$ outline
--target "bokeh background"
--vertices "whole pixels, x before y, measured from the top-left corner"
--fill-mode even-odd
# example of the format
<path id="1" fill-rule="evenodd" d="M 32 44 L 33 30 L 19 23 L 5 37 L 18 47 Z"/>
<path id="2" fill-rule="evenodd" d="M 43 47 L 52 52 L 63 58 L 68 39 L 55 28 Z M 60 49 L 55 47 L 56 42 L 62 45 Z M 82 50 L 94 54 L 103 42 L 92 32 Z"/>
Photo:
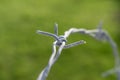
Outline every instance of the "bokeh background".
<path id="1" fill-rule="evenodd" d="M 0 0 L 0 80 L 36 80 L 39 74 L 46 65 L 48 61 L 52 51 L 52 43 L 54 40 L 53 38 L 37 34 L 36 35 L 36 30 L 41 30 L 51 32 L 55 31 L 54 30 L 54 24 L 56 21 L 59 25 L 59 33 L 60 35 L 64 33 L 64 31 L 65 31 L 72 27 L 81 28 L 91 29 L 95 29 L 101 20 L 103 20 L 103 28 L 108 31 L 118 46 L 119 51 L 120 49 L 120 25 L 120 1 L 118 0 Z M 114 67 L 114 58 L 112 54 L 112 50 L 110 46 L 107 42 L 101 42 L 94 39 L 86 35 L 76 34 L 72 34 L 68 39 L 68 43 L 69 43 L 80 40 L 84 40 L 88 43 L 87 44 L 79 46 L 64 50 L 63 51 L 59 59 L 52 68 L 48 77 L 47 80 L 116 80 L 116 75 L 114 74 L 106 78 L 101 77 L 101 73 L 110 69 Z"/>

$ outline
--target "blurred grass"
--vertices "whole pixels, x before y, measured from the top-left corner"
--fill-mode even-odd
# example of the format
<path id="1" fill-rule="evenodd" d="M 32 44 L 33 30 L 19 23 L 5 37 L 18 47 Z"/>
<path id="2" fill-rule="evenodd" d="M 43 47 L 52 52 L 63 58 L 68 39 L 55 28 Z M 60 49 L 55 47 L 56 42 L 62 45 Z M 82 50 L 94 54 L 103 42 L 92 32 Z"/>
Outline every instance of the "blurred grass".
<path id="1" fill-rule="evenodd" d="M 51 54 L 51 47 L 53 40 L 53 39 L 48 37 L 36 34 L 35 31 L 39 29 L 42 30 L 46 31 L 53 32 L 53 26 L 56 21 L 59 25 L 59 34 L 63 34 L 64 31 L 67 30 L 72 27 L 80 28 L 93 29 L 98 25 L 100 20 L 103 20 L 104 24 L 104 29 L 108 30 L 108 31 L 116 42 L 118 45 L 120 39 L 118 34 L 119 32 L 119 27 L 116 23 L 114 19 L 115 13 L 118 9 L 115 0 L 52 0 L 48 1 L 44 0 L 9 0 L 0 0 L 0 80 L 36 80 L 36 79 L 41 71 L 46 65 L 48 61 Z M 75 41 L 80 40 L 82 39 L 87 41 L 87 44 L 64 50 L 61 56 L 57 62 L 53 67 L 49 75 L 47 80 L 114 80 L 116 79 L 115 75 L 112 75 L 106 78 L 101 78 L 101 73 L 107 70 L 112 68 L 114 65 L 114 59 L 112 55 L 112 51 L 111 48 L 108 43 L 104 43 L 97 41 L 92 38 L 88 36 L 84 35 L 74 34 L 76 35 L 71 35 L 69 39 L 68 38 L 69 43 Z M 118 47 L 120 47 L 119 44 Z"/>

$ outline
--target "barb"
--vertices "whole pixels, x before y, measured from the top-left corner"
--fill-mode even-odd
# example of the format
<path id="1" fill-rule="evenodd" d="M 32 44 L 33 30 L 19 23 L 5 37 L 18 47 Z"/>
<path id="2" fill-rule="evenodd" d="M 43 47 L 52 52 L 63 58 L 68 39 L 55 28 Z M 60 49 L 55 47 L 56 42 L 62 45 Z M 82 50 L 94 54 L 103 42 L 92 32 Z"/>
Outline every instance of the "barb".
<path id="1" fill-rule="evenodd" d="M 84 40 L 80 40 L 80 41 L 75 42 L 64 46 L 64 49 L 70 48 L 81 44 L 85 44 L 86 42 Z"/>
<path id="2" fill-rule="evenodd" d="M 42 35 L 50 36 L 54 38 L 59 41 L 59 37 L 56 35 L 48 32 L 37 30 L 36 32 L 39 34 L 44 34 Z"/>
<path id="3" fill-rule="evenodd" d="M 53 43 L 53 49 L 52 54 L 49 60 L 48 64 L 42 71 L 39 75 L 40 76 L 36 79 L 39 80 L 46 80 L 47 77 L 49 73 L 51 68 L 55 62 L 56 62 L 59 57 L 61 53 L 64 48 L 67 49 L 65 48 L 70 48 L 78 45 L 83 44 L 86 42 L 82 40 L 77 42 L 76 42 L 66 45 L 64 44 L 68 41 L 65 39 L 69 36 L 72 31 L 71 30 L 66 32 L 70 33 L 69 34 L 58 36 L 58 26 L 59 25 L 55 24 L 55 30 L 54 28 L 55 32 L 54 30 L 55 34 L 53 34 L 51 33 L 38 30 L 37 29 L 37 33 L 49 36 L 53 36 L 51 37 L 55 38 L 56 41 Z M 56 46 L 60 47 L 59 48 L 57 52 L 56 51 Z M 74 33 L 74 30 L 73 31 Z"/>
<path id="4" fill-rule="evenodd" d="M 55 23 L 54 28 L 55 35 L 59 36 L 58 35 L 58 25 L 59 24 Z"/>

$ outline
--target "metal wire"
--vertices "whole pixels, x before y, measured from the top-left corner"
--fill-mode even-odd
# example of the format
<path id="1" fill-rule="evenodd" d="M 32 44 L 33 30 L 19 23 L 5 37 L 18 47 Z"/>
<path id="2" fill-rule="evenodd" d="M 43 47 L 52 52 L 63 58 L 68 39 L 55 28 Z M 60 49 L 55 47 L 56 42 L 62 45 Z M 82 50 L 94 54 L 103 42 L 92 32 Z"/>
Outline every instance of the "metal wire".
<path id="1" fill-rule="evenodd" d="M 51 68 L 55 62 L 56 62 L 60 55 L 63 49 L 71 48 L 72 47 L 82 44 L 87 43 L 83 40 L 79 40 L 81 41 L 74 42 L 70 44 L 65 45 L 67 41 L 66 39 L 72 34 L 75 33 L 79 33 L 88 35 L 98 40 L 102 41 L 106 40 L 105 41 L 109 42 L 112 47 L 113 51 L 113 53 L 115 60 L 115 69 L 113 69 L 104 73 L 103 72 L 103 76 L 107 76 L 112 73 L 115 72 L 117 73 L 118 80 L 120 80 L 120 70 L 118 70 L 118 68 L 120 64 L 119 55 L 117 47 L 115 43 L 112 39 L 108 34 L 106 31 L 102 30 L 102 22 L 99 23 L 101 24 L 99 24 L 97 29 L 90 30 L 82 29 L 72 28 L 67 31 L 65 31 L 64 35 L 60 36 L 58 36 L 58 24 L 55 24 L 54 30 L 55 34 L 50 33 L 48 32 L 37 30 L 37 33 L 42 34 L 49 36 L 51 36 L 57 41 L 53 42 L 53 49 L 52 54 L 49 60 L 48 64 L 42 71 L 39 76 L 37 80 L 46 80 L 47 77 Z M 57 45 L 59 47 L 58 52 L 56 49 Z"/>
<path id="2" fill-rule="evenodd" d="M 65 45 L 65 42 L 63 42 L 58 51 L 56 55 L 56 42 L 54 42 L 53 45 L 53 51 L 47 66 L 46 66 L 40 74 L 37 80 L 46 80 L 47 77 L 52 66 L 58 58 L 59 57 L 61 52 Z"/>
<path id="3" fill-rule="evenodd" d="M 66 38 L 72 33 L 70 32 L 74 32 L 74 30 L 70 30 L 64 33 L 66 34 L 62 36 L 58 36 L 58 30 L 57 26 L 59 25 L 56 25 L 55 28 L 55 34 L 53 34 L 51 33 L 38 30 L 37 29 L 37 33 L 42 34 L 49 36 L 53 36 L 51 37 L 55 38 L 56 41 L 53 43 L 53 49 L 52 54 L 49 60 L 48 64 L 42 71 L 39 75 L 40 76 L 36 79 L 39 80 L 46 80 L 47 77 L 49 73 L 51 68 L 55 62 L 56 62 L 60 55 L 63 49 L 70 48 L 78 45 L 83 44 L 86 42 L 83 40 L 76 42 L 66 45 L 64 44 L 67 42 Z M 59 48 L 57 52 L 56 51 L 56 47 L 59 46 Z"/>
<path id="4" fill-rule="evenodd" d="M 111 36 L 106 33 L 105 35 L 107 35 L 105 37 L 107 41 L 108 43 L 109 41 L 109 45 L 110 44 L 113 51 L 113 55 L 115 60 L 114 64 L 115 63 L 114 69 L 108 71 L 103 73 L 102 76 L 104 77 L 108 76 L 113 73 L 116 73 L 117 75 L 117 80 L 120 80 L 120 71 L 119 67 L 120 65 L 120 61 L 118 49 L 116 43 L 111 39 L 113 38 L 109 37 Z"/>

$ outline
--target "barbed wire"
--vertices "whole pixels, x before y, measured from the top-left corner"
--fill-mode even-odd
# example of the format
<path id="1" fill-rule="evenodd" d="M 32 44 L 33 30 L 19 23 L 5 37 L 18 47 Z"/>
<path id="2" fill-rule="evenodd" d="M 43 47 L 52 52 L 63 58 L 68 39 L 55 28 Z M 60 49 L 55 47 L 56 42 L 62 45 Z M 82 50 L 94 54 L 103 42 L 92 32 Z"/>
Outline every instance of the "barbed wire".
<path id="1" fill-rule="evenodd" d="M 120 70 L 118 70 L 118 68 L 120 65 L 119 55 L 118 50 L 116 44 L 112 39 L 108 33 L 107 32 L 107 31 L 102 30 L 102 22 L 99 23 L 101 24 L 99 24 L 97 29 L 90 30 L 84 29 L 82 29 L 72 28 L 67 31 L 65 31 L 64 35 L 62 35 L 58 36 L 58 24 L 55 23 L 54 30 L 54 34 L 52 33 L 47 32 L 39 30 L 37 30 L 38 35 L 39 34 L 43 34 L 44 35 L 53 37 L 56 40 L 53 43 L 53 47 L 52 54 L 49 60 L 48 64 L 42 71 L 39 75 L 40 76 L 36 79 L 39 80 L 46 80 L 47 77 L 49 73 L 51 68 L 55 62 L 56 62 L 60 55 L 63 49 L 65 49 L 73 47 L 79 45 L 87 43 L 83 40 L 79 40 L 81 41 L 74 42 L 70 44 L 66 44 L 67 40 L 67 39 L 71 34 L 75 33 L 79 33 L 88 35 L 96 39 L 101 41 L 105 41 L 109 42 L 112 47 L 113 51 L 113 53 L 115 60 L 115 70 L 113 69 L 109 71 L 103 73 L 102 76 L 104 76 L 104 77 L 109 75 L 114 72 L 117 73 L 118 80 L 120 80 Z M 56 49 L 57 45 L 59 47 L 57 51 Z"/>

